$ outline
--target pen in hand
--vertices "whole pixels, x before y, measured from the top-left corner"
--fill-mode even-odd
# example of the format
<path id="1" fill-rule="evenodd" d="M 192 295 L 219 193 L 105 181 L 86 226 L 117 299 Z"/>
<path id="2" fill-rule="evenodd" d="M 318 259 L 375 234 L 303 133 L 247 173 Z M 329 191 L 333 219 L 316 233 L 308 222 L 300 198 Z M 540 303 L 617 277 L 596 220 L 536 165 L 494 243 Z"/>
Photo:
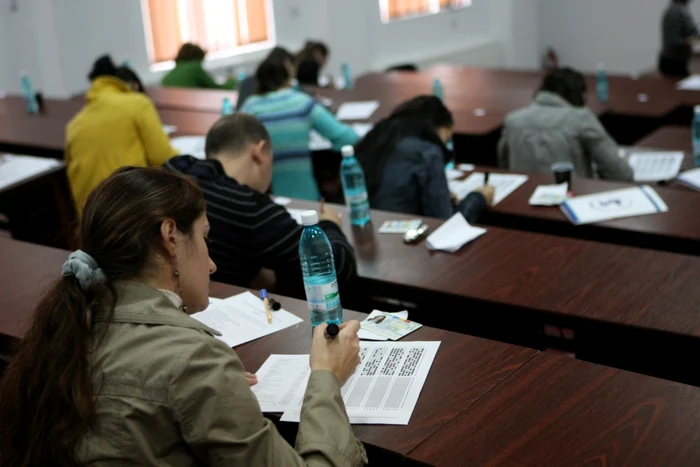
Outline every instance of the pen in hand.
<path id="1" fill-rule="evenodd" d="M 261 299 L 262 299 L 264 304 L 268 323 L 272 324 L 272 317 L 270 305 L 268 297 L 268 294 L 266 289 L 262 289 L 260 292 Z"/>
<path id="2" fill-rule="evenodd" d="M 332 323 L 327 326 L 327 327 L 325 331 L 325 335 L 326 339 L 332 339 L 336 337 L 334 336 L 337 336 L 339 332 L 339 327 L 336 323 Z"/>
<path id="3" fill-rule="evenodd" d="M 484 177 L 484 185 L 488 185 L 489 181 L 490 172 L 485 172 Z"/>

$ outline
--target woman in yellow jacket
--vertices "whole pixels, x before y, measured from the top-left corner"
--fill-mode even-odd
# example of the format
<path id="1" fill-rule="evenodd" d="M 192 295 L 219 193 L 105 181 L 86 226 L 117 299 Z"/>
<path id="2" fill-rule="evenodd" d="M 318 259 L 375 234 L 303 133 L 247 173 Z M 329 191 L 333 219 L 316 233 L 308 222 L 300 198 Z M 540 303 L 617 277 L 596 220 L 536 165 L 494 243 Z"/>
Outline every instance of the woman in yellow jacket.
<path id="1" fill-rule="evenodd" d="M 109 56 L 103 56 L 96 61 L 89 76 L 92 84 L 86 95 L 86 106 L 67 124 L 65 156 L 69 181 L 79 216 L 89 195 L 95 187 L 118 169 L 125 166 L 160 166 L 177 153 L 164 133 L 160 119 L 152 102 L 146 95 L 132 90 L 128 83 L 117 77 L 119 71 Z"/>

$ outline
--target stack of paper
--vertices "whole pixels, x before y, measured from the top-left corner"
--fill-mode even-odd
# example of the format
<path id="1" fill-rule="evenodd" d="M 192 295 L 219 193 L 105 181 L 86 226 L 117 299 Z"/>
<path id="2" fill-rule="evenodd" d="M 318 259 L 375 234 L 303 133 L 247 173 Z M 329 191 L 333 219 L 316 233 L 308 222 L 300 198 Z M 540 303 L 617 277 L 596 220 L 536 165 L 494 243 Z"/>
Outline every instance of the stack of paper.
<path id="1" fill-rule="evenodd" d="M 19 155 L 13 155 L 8 154 L 4 155 L 0 155 L 0 190 L 32 177 L 35 177 L 54 168 L 64 165 L 64 162 L 56 159 Z"/>
<path id="2" fill-rule="evenodd" d="M 573 224 L 580 225 L 627 217 L 659 213 L 668 211 L 668 207 L 652 187 L 646 185 L 634 187 L 572 198 L 561 205 L 561 210 Z"/>
<path id="3" fill-rule="evenodd" d="M 279 331 L 303 321 L 302 319 L 282 309 L 274 312 L 272 323 L 268 323 L 265 308 L 261 299 L 250 292 L 246 292 L 223 300 L 212 302 L 206 310 L 191 316 L 222 334 L 216 337 L 231 347 L 239 345 Z"/>
<path id="4" fill-rule="evenodd" d="M 365 120 L 369 119 L 379 106 L 379 101 L 374 100 L 372 101 L 367 101 L 347 102 L 342 104 L 339 108 L 336 115 L 339 120 Z"/>
<path id="5" fill-rule="evenodd" d="M 457 213 L 444 223 L 427 238 L 427 245 L 430 250 L 440 250 L 448 252 L 456 252 L 466 244 L 486 233 L 486 229 L 471 226 L 461 213 Z"/>
<path id="6" fill-rule="evenodd" d="M 342 388 L 341 392 L 350 422 L 354 424 L 378 424 L 407 425 L 414 409 L 441 342 L 417 342 L 361 342 L 360 347 L 361 362 L 354 373 Z M 256 396 L 263 412 L 284 412 L 281 421 L 299 422 L 302 403 L 310 372 L 308 355 L 271 355 L 257 372 L 258 384 L 250 388 Z"/>
<path id="7" fill-rule="evenodd" d="M 494 186 L 495 192 L 493 205 L 496 205 L 527 181 L 528 177 L 526 175 L 514 174 L 491 173 L 489 179 L 489 184 Z M 484 185 L 484 174 L 476 171 L 463 181 L 452 181 L 448 183 L 450 191 L 456 195 L 459 201 L 463 200 L 469 193 Z"/>
<path id="8" fill-rule="evenodd" d="M 700 168 L 696 169 L 692 169 L 682 173 L 678 176 L 678 180 L 682 183 L 689 187 L 700 191 Z"/>
<path id="9" fill-rule="evenodd" d="M 538 186 L 529 200 L 529 205 L 550 206 L 554 206 L 559 205 L 567 200 L 568 183 L 565 182 L 557 185 L 544 185 Z"/>
<path id="10" fill-rule="evenodd" d="M 181 153 L 179 154 L 190 155 L 199 159 L 205 159 L 205 144 L 206 136 L 179 136 L 171 139 L 171 145 Z"/>
<path id="11" fill-rule="evenodd" d="M 674 179 L 679 173 L 684 157 L 684 152 L 645 152 L 641 153 L 632 153 L 629 157 L 628 162 L 634 171 L 634 180 L 637 182 L 656 182 Z"/>
<path id="12" fill-rule="evenodd" d="M 700 90 L 700 75 L 693 75 L 678 82 L 676 87 L 681 90 L 691 90 L 696 91 Z"/>

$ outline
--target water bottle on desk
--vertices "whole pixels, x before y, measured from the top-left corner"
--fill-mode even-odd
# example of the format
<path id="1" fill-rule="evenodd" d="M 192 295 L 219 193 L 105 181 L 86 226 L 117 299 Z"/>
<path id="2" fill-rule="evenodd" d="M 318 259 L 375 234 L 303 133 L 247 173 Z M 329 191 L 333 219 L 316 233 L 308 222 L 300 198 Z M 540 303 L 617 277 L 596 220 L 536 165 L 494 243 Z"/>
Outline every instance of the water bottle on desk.
<path id="1" fill-rule="evenodd" d="M 692 125 L 692 140 L 693 154 L 696 166 L 700 167 L 700 106 L 694 106 L 694 119 Z"/>
<path id="2" fill-rule="evenodd" d="M 300 239 L 299 250 L 304 286 L 309 309 L 311 322 L 314 327 L 325 322 L 329 324 L 342 324 L 342 309 L 338 287 L 333 254 L 330 242 L 322 229 L 318 226 L 318 215 L 316 211 L 305 211 L 301 216 L 304 229 Z"/>
<path id="3" fill-rule="evenodd" d="M 440 79 L 438 77 L 434 77 L 433 82 L 433 95 L 438 98 L 442 101 L 444 101 L 444 89 Z"/>
<path id="4" fill-rule="evenodd" d="M 370 222 L 371 218 L 371 214 L 363 169 L 354 154 L 354 148 L 348 145 L 342 147 L 341 151 L 343 158 L 341 165 L 341 179 L 345 200 L 350 212 L 350 220 L 353 225 L 363 226 Z"/>
<path id="5" fill-rule="evenodd" d="M 349 64 L 345 63 L 343 64 L 342 65 L 342 73 L 345 83 L 345 89 L 349 90 L 353 89 L 354 85 L 353 81 Z"/>
<path id="6" fill-rule="evenodd" d="M 609 87 L 607 74 L 604 66 L 601 62 L 597 67 L 597 90 L 598 98 L 601 103 L 607 103 L 609 98 Z"/>
<path id="7" fill-rule="evenodd" d="M 234 113 L 234 109 L 229 98 L 224 98 L 222 103 L 221 114 L 223 116 L 225 116 L 230 115 Z"/>
<path id="8" fill-rule="evenodd" d="M 27 111 L 32 114 L 35 114 L 39 112 L 39 105 L 30 79 L 26 71 L 22 71 L 20 76 L 21 80 L 21 91 L 25 100 Z"/>

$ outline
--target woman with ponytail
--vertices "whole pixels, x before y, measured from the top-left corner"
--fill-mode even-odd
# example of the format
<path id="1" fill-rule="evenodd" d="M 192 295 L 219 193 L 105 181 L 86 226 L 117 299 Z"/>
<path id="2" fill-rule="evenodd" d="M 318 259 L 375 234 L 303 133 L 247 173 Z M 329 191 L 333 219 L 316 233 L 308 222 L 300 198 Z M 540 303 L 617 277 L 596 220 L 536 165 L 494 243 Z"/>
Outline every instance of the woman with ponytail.
<path id="1" fill-rule="evenodd" d="M 310 361 L 312 371 L 302 412 L 297 451 L 284 441 L 270 421 L 264 418 L 249 385 L 256 383 L 255 375 L 246 374 L 235 352 L 215 337 L 218 333 L 188 315 L 207 308 L 209 275 L 217 269 L 209 257 L 206 241 L 209 229 L 202 192 L 193 181 L 158 169 L 122 168 L 98 186 L 87 200 L 81 224 L 81 249 L 71 254 L 63 267 L 62 275 L 36 308 L 32 325 L 21 342 L 0 384 L 0 466 L 165 465 L 301 465 L 314 459 L 316 465 L 360 465 L 365 458 L 361 444 L 353 436 L 339 390 L 359 362 L 358 322 L 347 322 L 333 343 L 324 338 L 325 326 L 319 326 L 314 333 Z"/>

